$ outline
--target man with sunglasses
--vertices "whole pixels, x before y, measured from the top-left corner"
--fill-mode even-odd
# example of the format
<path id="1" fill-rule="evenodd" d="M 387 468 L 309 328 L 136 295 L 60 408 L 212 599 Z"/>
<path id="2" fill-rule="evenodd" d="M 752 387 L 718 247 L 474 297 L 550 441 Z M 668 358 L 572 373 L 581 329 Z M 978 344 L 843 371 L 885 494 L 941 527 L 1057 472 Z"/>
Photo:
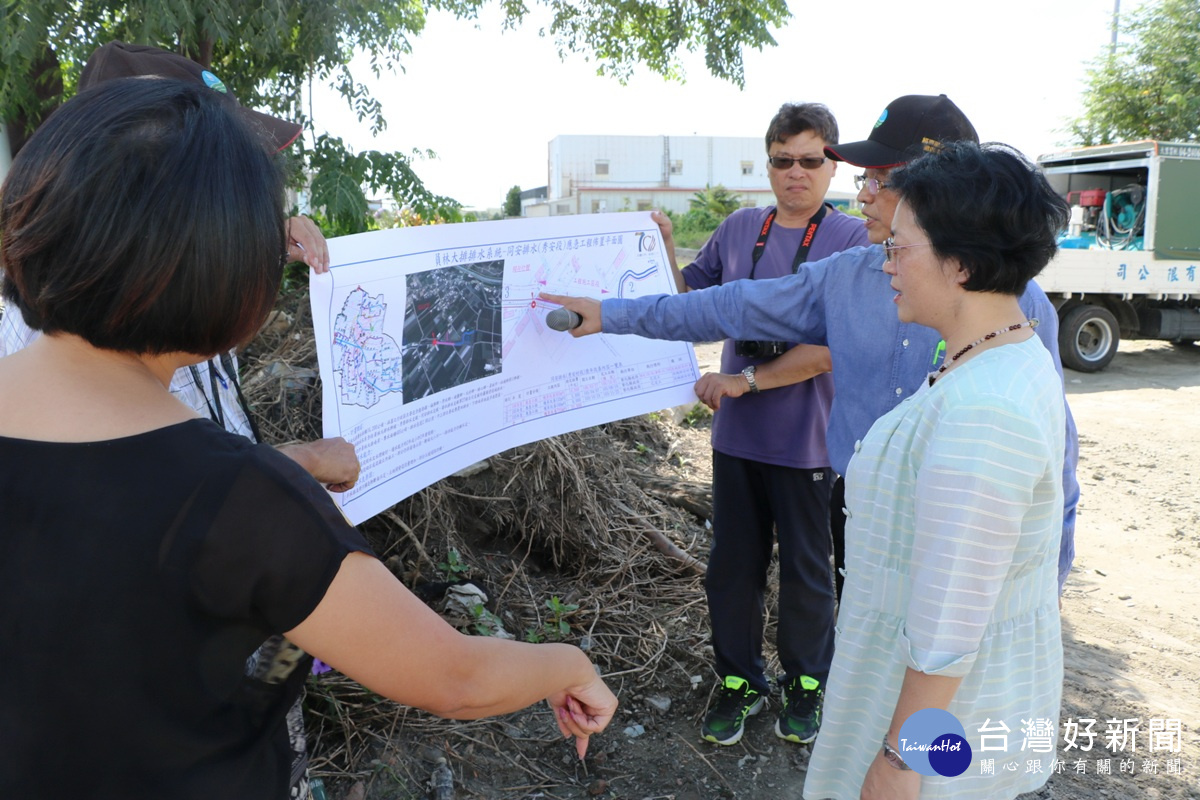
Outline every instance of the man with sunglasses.
<path id="1" fill-rule="evenodd" d="M 762 656 L 764 596 L 774 542 L 778 539 L 779 581 L 777 648 L 782 668 L 783 706 L 776 720 L 775 733 L 785 740 L 804 744 L 815 739 L 820 721 L 821 693 L 832 660 L 834 596 L 830 562 L 829 501 L 833 477 L 824 438 L 833 392 L 827 348 L 782 341 L 730 340 L 725 342 L 720 373 L 705 374 L 696 386 L 697 395 L 716 411 L 713 422 L 713 539 L 706 581 L 715 664 L 722 686 L 701 727 L 704 740 L 728 746 L 741 740 L 746 718 L 762 710 L 769 687 Z M 837 121 L 823 104 L 786 104 L 776 113 L 766 132 L 767 170 L 776 205 L 741 209 L 728 216 L 686 269 L 675 267 L 671 220 L 656 213 L 679 291 L 774 278 L 806 269 L 806 263 L 867 242 L 862 222 L 823 203 L 836 166 L 823 150 L 838 141 Z"/>
<path id="2" fill-rule="evenodd" d="M 836 392 L 826 438 L 833 471 L 843 476 L 851 457 L 874 422 L 914 392 L 946 358 L 944 343 L 933 329 L 897 320 L 889 276 L 883 272 L 885 249 L 898 199 L 886 186 L 890 171 L 951 141 L 979 141 L 974 127 L 958 107 L 945 96 L 908 95 L 896 99 L 885 108 L 866 141 L 825 146 L 825 156 L 866 170 L 855 178 L 871 247 L 853 249 L 815 263 L 793 275 L 771 281 L 737 282 L 711 291 L 683 296 L 604 301 L 602 321 L 600 303 L 584 299 L 550 297 L 580 314 L 584 322 L 571 333 L 576 336 L 600 332 L 629 333 L 674 340 L 702 341 L 721 336 L 785 339 L 829 347 Z M 1059 557 L 1060 593 L 1074 559 L 1074 528 L 1079 489 L 1075 474 L 1079 441 L 1069 407 L 1066 412 L 1063 527 Z M 1057 343 L 1058 321 L 1055 308 L 1033 280 L 1018 301 L 1028 318 L 1040 321 L 1036 331 L 1062 375 Z M 836 481 L 831 508 L 840 595 L 844 562 L 844 496 L 841 478 Z M 772 366 L 783 367 L 790 352 Z"/>

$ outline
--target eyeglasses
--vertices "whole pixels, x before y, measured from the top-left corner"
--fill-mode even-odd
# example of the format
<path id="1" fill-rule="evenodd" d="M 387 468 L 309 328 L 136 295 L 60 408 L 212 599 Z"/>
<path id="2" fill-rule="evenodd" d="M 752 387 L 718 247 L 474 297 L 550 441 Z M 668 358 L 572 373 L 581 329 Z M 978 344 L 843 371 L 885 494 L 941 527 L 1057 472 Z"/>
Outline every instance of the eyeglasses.
<path id="1" fill-rule="evenodd" d="M 825 157 L 809 157 L 795 158 L 784 156 L 770 156 L 768 159 L 768 164 L 773 167 L 780 170 L 787 170 L 791 169 L 793 165 L 798 164 L 804 169 L 809 171 L 819 169 L 828 159 Z"/>
<path id="2" fill-rule="evenodd" d="M 857 190 L 861 191 L 866 186 L 870 194 L 874 195 L 884 188 L 888 188 L 888 184 L 881 181 L 877 178 L 869 178 L 865 175 L 854 175 L 854 183 Z"/>
<path id="3" fill-rule="evenodd" d="M 919 243 L 904 245 L 896 245 L 894 241 L 894 237 L 888 237 L 883 244 L 886 260 L 890 262 L 895 259 L 895 254 L 897 250 L 920 246 L 930 246 L 932 243 Z"/>

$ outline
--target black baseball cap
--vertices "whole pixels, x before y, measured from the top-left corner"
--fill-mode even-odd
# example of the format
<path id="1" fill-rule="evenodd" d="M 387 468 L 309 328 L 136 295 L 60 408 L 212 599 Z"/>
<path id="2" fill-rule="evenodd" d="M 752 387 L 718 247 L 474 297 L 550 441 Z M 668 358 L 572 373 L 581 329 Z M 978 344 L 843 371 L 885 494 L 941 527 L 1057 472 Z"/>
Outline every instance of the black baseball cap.
<path id="1" fill-rule="evenodd" d="M 78 85 L 81 91 L 108 80 L 128 77 L 151 76 L 173 79 L 202 84 L 227 96 L 243 116 L 262 132 L 278 151 L 287 148 L 300 134 L 303 128 L 298 124 L 241 106 L 231 92 L 216 75 L 196 62 L 183 56 L 151 46 L 128 44 L 115 40 L 95 50 L 85 65 Z"/>
<path id="2" fill-rule="evenodd" d="M 867 140 L 859 142 L 827 146 L 823 149 L 827 157 L 863 168 L 888 169 L 905 163 L 924 153 L 938 152 L 946 142 L 961 141 L 978 142 L 977 132 L 965 115 L 945 94 L 935 96 L 921 95 L 902 96 L 892 101 L 881 114 Z"/>

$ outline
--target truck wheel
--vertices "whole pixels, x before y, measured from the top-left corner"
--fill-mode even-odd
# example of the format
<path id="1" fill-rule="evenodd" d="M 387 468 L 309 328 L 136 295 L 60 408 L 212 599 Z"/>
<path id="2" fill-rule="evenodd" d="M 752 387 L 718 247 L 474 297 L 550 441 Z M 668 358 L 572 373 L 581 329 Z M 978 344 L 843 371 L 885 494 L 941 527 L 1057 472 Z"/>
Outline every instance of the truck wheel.
<path id="1" fill-rule="evenodd" d="M 1096 372 L 1106 367 L 1116 354 L 1120 338 L 1119 326 L 1113 314 L 1103 307 L 1094 305 L 1082 305 L 1069 310 L 1061 322 L 1059 333 L 1059 346 L 1061 359 L 1064 366 L 1079 372 Z"/>

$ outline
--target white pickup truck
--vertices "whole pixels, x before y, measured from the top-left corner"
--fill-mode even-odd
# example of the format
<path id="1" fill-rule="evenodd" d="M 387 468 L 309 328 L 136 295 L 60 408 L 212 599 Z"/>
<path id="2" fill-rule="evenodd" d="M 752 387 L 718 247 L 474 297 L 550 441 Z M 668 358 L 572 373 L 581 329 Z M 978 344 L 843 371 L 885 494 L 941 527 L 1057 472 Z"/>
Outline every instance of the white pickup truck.
<path id="1" fill-rule="evenodd" d="M 1166 340 L 1190 348 L 1200 334 L 1200 143 L 1137 142 L 1078 148 L 1041 155 L 1037 160 L 1051 183 L 1072 205 L 1071 229 L 1061 243 L 1060 251 L 1037 279 L 1058 310 L 1060 322 L 1059 344 L 1063 365 L 1078 371 L 1093 372 L 1104 368 L 1115 355 L 1121 337 Z"/>

